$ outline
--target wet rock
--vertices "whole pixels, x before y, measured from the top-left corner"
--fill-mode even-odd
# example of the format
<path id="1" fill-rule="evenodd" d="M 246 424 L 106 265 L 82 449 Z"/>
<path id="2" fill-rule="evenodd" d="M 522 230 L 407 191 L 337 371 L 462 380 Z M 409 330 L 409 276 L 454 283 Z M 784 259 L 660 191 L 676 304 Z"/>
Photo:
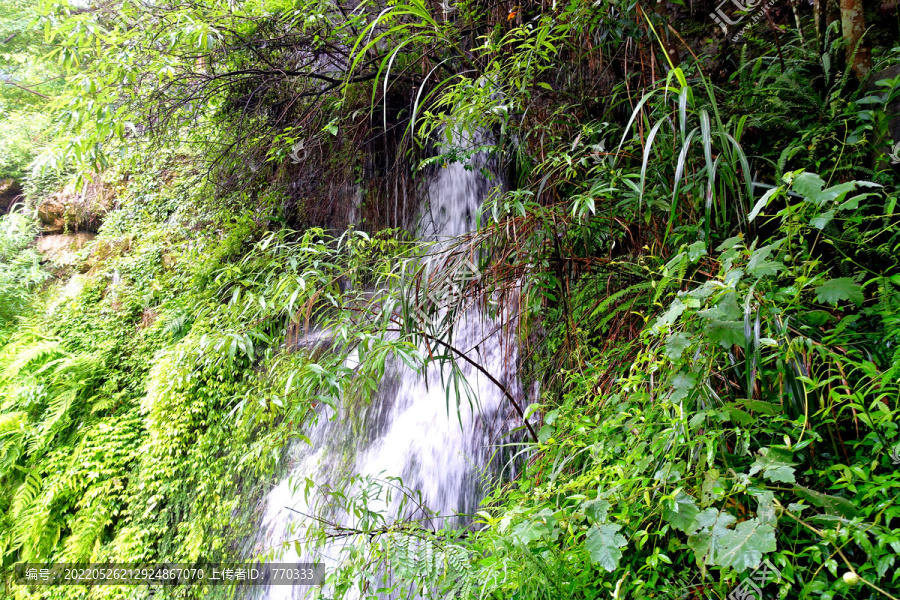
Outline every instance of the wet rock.
<path id="1" fill-rule="evenodd" d="M 121 237 L 112 239 L 106 238 L 102 238 L 97 241 L 80 267 L 83 272 L 95 271 L 99 269 L 111 259 L 128 253 L 131 249 L 135 238 L 130 234 Z"/>
<path id="2" fill-rule="evenodd" d="M 76 254 L 84 245 L 95 237 L 95 234 L 87 232 L 79 232 L 81 233 L 44 235 L 37 239 L 37 250 L 45 260 L 49 261 L 57 265 L 64 266 L 74 265 L 77 261 Z"/>
<path id="3" fill-rule="evenodd" d="M 59 234 L 73 232 L 97 232 L 107 211 L 111 208 L 114 200 L 114 191 L 111 185 L 97 179 L 80 189 L 71 184 L 52 194 L 39 203 L 37 213 L 45 232 Z"/>
<path id="4" fill-rule="evenodd" d="M 6 214 L 12 206 L 23 198 L 23 192 L 19 183 L 13 179 L 2 179 L 0 182 L 0 214 Z"/>

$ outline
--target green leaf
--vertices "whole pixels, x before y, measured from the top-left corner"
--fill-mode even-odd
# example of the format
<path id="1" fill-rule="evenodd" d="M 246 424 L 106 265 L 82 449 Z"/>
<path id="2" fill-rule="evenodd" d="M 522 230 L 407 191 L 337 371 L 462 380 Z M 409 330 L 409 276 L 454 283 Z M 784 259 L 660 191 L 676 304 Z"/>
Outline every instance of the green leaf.
<path id="1" fill-rule="evenodd" d="M 669 336 L 666 341 L 666 356 L 673 360 L 679 360 L 682 356 L 683 352 L 690 346 L 692 339 L 687 333 L 682 332 L 678 332 Z"/>
<path id="2" fill-rule="evenodd" d="M 810 226 L 817 228 L 815 229 L 823 230 L 833 219 L 835 215 L 835 210 L 832 209 L 825 212 L 817 215 L 810 219 Z"/>
<path id="3" fill-rule="evenodd" d="M 743 427 L 748 426 L 755 422 L 756 420 L 751 414 L 731 404 L 724 407 L 722 413 L 728 417 L 733 422 Z"/>
<path id="4" fill-rule="evenodd" d="M 776 188 L 769 189 L 760 199 L 753 208 L 748 216 L 748 222 L 751 222 L 758 216 L 762 209 L 766 207 L 773 196 L 783 189 L 779 187 L 774 187 Z"/>
<path id="5" fill-rule="evenodd" d="M 864 297 L 861 286 L 848 277 L 842 277 L 828 280 L 816 289 L 816 297 L 817 301 L 834 305 L 843 300 L 849 300 L 858 306 L 863 303 Z"/>
<path id="6" fill-rule="evenodd" d="M 532 541 L 542 538 L 550 534 L 550 530 L 556 525 L 556 519 L 551 510 L 547 509 L 543 509 L 532 518 L 518 524 L 512 532 L 513 537 L 522 544 L 526 545 Z"/>
<path id="7" fill-rule="evenodd" d="M 857 516 L 858 512 L 855 506 L 850 500 L 840 497 L 824 494 L 798 485 L 794 485 L 793 490 L 796 495 L 808 501 L 815 506 L 823 509 L 828 513 L 845 517 L 850 518 Z"/>
<path id="8" fill-rule="evenodd" d="M 794 475 L 795 469 L 787 466 L 782 466 L 767 470 L 764 473 L 764 477 L 774 482 L 794 483 L 796 481 Z"/>
<path id="9" fill-rule="evenodd" d="M 748 400 L 744 405 L 751 410 L 760 414 L 773 415 L 778 414 L 779 410 L 775 404 L 770 402 L 758 400 Z"/>
<path id="10" fill-rule="evenodd" d="M 681 315 L 687 307 L 681 300 L 676 298 L 672 303 L 666 313 L 659 317 L 654 325 L 654 329 L 658 331 L 672 325 Z"/>
<path id="11" fill-rule="evenodd" d="M 803 320 L 810 325 L 817 327 L 821 327 L 835 318 L 829 313 L 823 310 L 813 310 L 806 312 L 803 316 Z"/>
<path id="12" fill-rule="evenodd" d="M 791 452 L 785 450 L 769 448 L 764 448 L 760 450 L 760 455 L 752 465 L 749 474 L 754 475 L 762 470 L 763 477 L 774 482 L 795 483 L 794 469 L 791 467 L 797 463 L 792 462 L 793 456 Z"/>
<path id="13" fill-rule="evenodd" d="M 735 321 L 739 319 L 744 315 L 738 303 L 737 294 L 731 290 L 722 295 L 714 307 L 697 312 L 702 318 L 730 321 Z"/>
<path id="14" fill-rule="evenodd" d="M 757 517 L 761 524 L 768 524 L 774 527 L 777 525 L 777 520 L 774 499 L 774 493 L 768 490 L 762 493 L 754 495 L 757 500 Z"/>
<path id="15" fill-rule="evenodd" d="M 663 510 L 663 518 L 674 527 L 684 532 L 690 531 L 700 511 L 697 507 L 694 499 L 680 489 L 673 499 L 666 503 Z"/>
<path id="16" fill-rule="evenodd" d="M 732 250 L 743 242 L 743 236 L 734 236 L 723 241 L 720 245 L 716 247 L 716 251 L 723 252 L 727 250 Z"/>
<path id="17" fill-rule="evenodd" d="M 545 443 L 553 436 L 554 432 L 554 428 L 550 425 L 544 425 L 538 432 L 538 441 L 541 443 Z"/>
<path id="18" fill-rule="evenodd" d="M 690 262 L 695 262 L 702 256 L 707 254 L 705 241 L 701 240 L 695 242 L 688 247 L 688 257 Z"/>
<path id="19" fill-rule="evenodd" d="M 854 210 L 858 209 L 860 200 L 864 199 L 871 194 L 859 194 L 848 199 L 840 205 L 839 204 L 838 210 Z"/>
<path id="20" fill-rule="evenodd" d="M 776 275 L 778 271 L 785 267 L 781 262 L 767 260 L 770 254 L 780 246 L 783 240 L 780 240 L 772 244 L 761 247 L 752 254 L 748 262 L 747 267 L 748 272 L 759 277 Z"/>
<path id="21" fill-rule="evenodd" d="M 695 375 L 688 373 L 683 373 L 679 372 L 674 378 L 672 383 L 673 389 L 670 398 L 670 402 L 677 402 L 689 396 L 691 390 L 693 390 L 697 380 Z"/>
<path id="22" fill-rule="evenodd" d="M 760 524 L 759 520 L 755 518 L 737 524 L 734 530 L 729 531 L 720 538 L 720 548 L 715 557 L 715 565 L 731 567 L 739 573 L 749 568 L 754 568 L 759 565 L 764 554 L 775 551 L 776 547 L 774 528 L 768 524 Z"/>
<path id="23" fill-rule="evenodd" d="M 706 331 L 710 341 L 721 345 L 727 349 L 734 345 L 743 345 L 745 340 L 742 321 L 730 321 L 710 320 L 707 325 Z"/>
<path id="24" fill-rule="evenodd" d="M 607 500 L 600 499 L 588 501 L 583 503 L 585 515 L 594 523 L 601 523 L 606 521 L 610 504 Z"/>
<path id="25" fill-rule="evenodd" d="M 699 564 L 714 564 L 714 558 L 721 545 L 719 540 L 731 531 L 729 527 L 736 521 L 736 517 L 724 512 L 720 513 L 718 509 L 710 507 L 699 513 L 688 531 L 689 535 L 687 545 L 694 553 Z"/>
<path id="26" fill-rule="evenodd" d="M 618 549 L 628 544 L 623 535 L 617 533 L 623 526 L 616 524 L 605 524 L 603 525 L 593 525 L 588 532 L 585 542 L 585 547 L 588 552 L 591 562 L 599 565 L 609 572 L 615 571 L 622 556 L 622 552 Z"/>
<path id="27" fill-rule="evenodd" d="M 806 198 L 811 199 L 815 198 L 821 191 L 826 183 L 817 175 L 812 173 L 804 172 L 795 177 L 792 184 L 793 190 Z"/>
<path id="28" fill-rule="evenodd" d="M 816 200 L 819 204 L 823 204 L 834 201 L 840 201 L 850 191 L 855 190 L 857 186 L 856 182 L 852 181 L 835 185 L 824 190 L 816 196 Z"/>
<path id="29" fill-rule="evenodd" d="M 524 412 L 524 418 L 529 418 L 533 414 L 539 409 L 541 408 L 541 404 L 537 403 L 532 403 L 527 406 Z"/>
<path id="30" fill-rule="evenodd" d="M 819 206 L 823 206 L 827 203 L 842 200 L 847 193 L 856 189 L 858 182 L 853 181 L 841 183 L 823 190 L 825 182 L 815 174 L 804 172 L 793 179 L 793 190 L 803 196 L 807 200 Z"/>

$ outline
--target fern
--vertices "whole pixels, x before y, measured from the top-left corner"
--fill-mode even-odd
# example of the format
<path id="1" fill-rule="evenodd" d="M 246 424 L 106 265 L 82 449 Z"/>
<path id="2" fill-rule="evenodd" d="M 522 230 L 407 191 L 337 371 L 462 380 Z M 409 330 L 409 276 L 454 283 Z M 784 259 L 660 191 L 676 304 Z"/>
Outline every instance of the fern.
<path id="1" fill-rule="evenodd" d="M 20 457 L 24 449 L 24 441 L 26 433 L 27 414 L 23 411 L 12 412 L 0 414 L 0 477 L 5 476 L 8 470 Z"/>
<path id="2" fill-rule="evenodd" d="M 92 506 L 84 508 L 78 512 L 77 517 L 71 525 L 72 534 L 65 541 L 62 560 L 70 562 L 86 562 L 90 560 L 97 544 L 101 540 L 104 529 L 111 521 L 112 510 L 108 504 L 102 501 L 98 501 Z"/>

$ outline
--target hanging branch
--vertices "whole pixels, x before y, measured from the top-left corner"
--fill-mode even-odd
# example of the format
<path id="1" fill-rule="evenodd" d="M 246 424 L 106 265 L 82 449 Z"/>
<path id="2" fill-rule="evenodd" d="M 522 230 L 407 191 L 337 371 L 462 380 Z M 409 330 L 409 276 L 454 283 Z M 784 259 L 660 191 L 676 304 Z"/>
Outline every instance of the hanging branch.
<path id="1" fill-rule="evenodd" d="M 506 387 L 482 366 L 470 358 L 461 350 L 444 341 L 439 339 L 424 332 L 416 332 L 426 339 L 434 342 L 453 352 L 488 378 L 493 384 L 499 388 L 510 402 L 523 421 L 533 440 L 538 441 L 537 435 L 525 416 L 521 407 Z M 388 329 L 385 331 L 398 332 L 404 332 L 400 329 Z"/>

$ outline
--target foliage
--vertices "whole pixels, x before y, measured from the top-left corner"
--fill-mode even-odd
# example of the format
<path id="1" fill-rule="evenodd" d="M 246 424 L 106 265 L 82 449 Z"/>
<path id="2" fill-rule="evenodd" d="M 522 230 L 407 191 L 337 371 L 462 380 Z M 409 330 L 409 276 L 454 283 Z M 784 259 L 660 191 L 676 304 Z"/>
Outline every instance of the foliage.
<path id="1" fill-rule="evenodd" d="M 32 290 L 45 280 L 47 275 L 40 267 L 38 254 L 29 246 L 35 234 L 37 225 L 20 210 L 15 209 L 8 214 L 0 216 L 0 336 L 3 336 L 13 319 L 28 306 Z"/>
<path id="2" fill-rule="evenodd" d="M 277 467 L 286 440 L 305 438 L 293 424 L 316 422 L 318 404 L 334 406 L 337 398 L 365 399 L 384 370 L 386 355 L 406 356 L 411 363 L 420 359 L 403 338 L 377 339 L 356 312 L 362 304 L 354 291 L 342 291 L 341 276 L 376 282 L 391 272 L 382 249 L 399 247 L 352 232 L 337 240 L 320 230 L 264 232 L 249 215 L 204 213 L 218 224 L 199 234 L 187 226 L 202 203 L 180 184 L 191 177 L 187 166 L 161 195 L 152 183 L 159 174 L 151 165 L 127 186 L 119 220 L 110 219 L 82 256 L 91 273 L 75 276 L 18 326 L 0 354 L 0 420 L 3 436 L 0 497 L 4 515 L 0 542 L 5 561 L 210 561 L 240 558 L 251 514 L 233 521 L 263 489 L 260 482 Z M 4 218 L 4 256 L 10 256 L 6 307 L 27 306 L 27 285 L 41 282 L 46 275 L 24 270 L 38 257 L 28 245 L 35 227 L 18 212 Z M 330 332 L 340 352 L 300 351 L 296 345 L 308 325 Z M 189 199 L 194 208 L 174 221 L 164 207 Z M 350 352 L 360 363 L 354 371 L 344 365 Z"/>
<path id="3" fill-rule="evenodd" d="M 44 59 L 44 55 L 50 48 L 42 42 L 42 33 L 34 28 L 34 21 L 38 15 L 35 3 L 23 3 L 4 0 L 0 5 L 0 40 L 3 49 L 0 55 L 0 179 L 12 178 L 21 181 L 26 175 L 29 165 L 47 139 L 44 134 L 49 124 L 47 109 L 51 95 L 59 91 L 62 85 L 56 65 Z"/>
<path id="4" fill-rule="evenodd" d="M 357 423 L 393 361 L 419 371 L 438 361 L 448 403 L 473 392 L 461 378 L 460 362 L 484 369 L 455 344 L 455 332 L 474 304 L 517 329 L 522 384 L 537 384 L 541 397 L 526 408 L 498 381 L 522 420 L 502 443 L 506 464 L 482 474 L 489 492 L 476 514 L 443 523 L 403 481 L 352 475 L 318 490 L 299 550 L 341 550 L 320 595 L 336 597 L 582 598 L 727 597 L 764 563 L 780 573 L 759 584 L 783 598 L 853 597 L 856 582 L 872 597 L 898 595 L 897 493 L 900 300 L 896 172 L 884 158 L 895 80 L 865 85 L 851 77 L 834 25 L 818 44 L 778 32 L 773 48 L 732 54 L 734 74 L 710 74 L 703 59 L 676 64 L 664 5 L 650 16 L 638 4 L 573 0 L 558 4 L 365 2 L 352 7 L 320 2 L 211 2 L 42 5 L 43 43 L 13 6 L 0 7 L 0 34 L 14 32 L 16 77 L 56 71 L 31 56 L 48 49 L 65 73 L 64 89 L 49 107 L 22 88 L 15 115 L 3 103 L 3 168 L 22 176 L 38 145 L 31 133 L 48 131 L 48 144 L 25 183 L 31 201 L 52 192 L 76 165 L 116 183 L 117 202 L 75 266 L 50 284 L 31 245 L 37 226 L 20 211 L 0 217 L 0 549 L 5 567 L 17 561 L 211 561 L 252 556 L 257 503 L 287 467 L 286 457 L 325 413 Z M 438 243 L 409 241 L 418 208 L 402 206 L 400 189 L 421 190 L 434 172 L 455 161 L 503 179 L 477 214 L 478 231 Z M 114 596 L 120 592 L 18 589 L 13 597 Z M 453 282 L 464 270 L 478 272 L 459 290 Z M 168 592 L 181 598 L 213 592 L 193 588 Z"/>
<path id="5" fill-rule="evenodd" d="M 663 87 L 642 98 L 626 127 L 619 161 L 551 156 L 585 192 L 570 194 L 568 206 L 535 203 L 535 191 L 517 190 L 493 200 L 482 214 L 484 228 L 467 243 L 483 243 L 503 264 L 493 263 L 488 291 L 520 289 L 529 312 L 549 306 L 547 349 L 565 348 L 565 363 L 551 353 L 536 368 L 546 386 L 542 408 L 546 412 L 531 461 L 514 483 L 497 482 L 467 536 L 451 530 L 429 532 L 398 514 L 387 520 L 353 522 L 359 538 L 333 579 L 334 590 L 385 588 L 400 595 L 525 598 L 680 595 L 727 596 L 767 559 L 781 573 L 771 578 L 781 597 L 844 596 L 857 581 L 874 593 L 894 597 L 899 587 L 892 570 L 896 552 L 895 486 L 897 369 L 895 308 L 898 302 L 896 188 L 847 179 L 831 185 L 815 174 L 796 170 L 758 196 L 751 186 L 752 161 L 739 142 L 747 117 L 722 120 L 715 88 L 701 80 L 709 101 L 701 103 L 677 68 Z M 606 212 L 642 223 L 661 255 L 644 248 L 635 259 L 591 260 L 582 239 L 608 243 L 621 237 L 589 223 Z M 624 312 L 646 306 L 639 338 L 609 346 L 600 341 L 610 321 L 594 326 L 598 314 L 616 318 L 615 306 Z M 553 262 L 586 260 L 596 275 L 552 268 Z M 423 561 L 410 563 L 408 547 L 419 548 Z M 627 129 L 646 118 L 633 138 Z"/>

